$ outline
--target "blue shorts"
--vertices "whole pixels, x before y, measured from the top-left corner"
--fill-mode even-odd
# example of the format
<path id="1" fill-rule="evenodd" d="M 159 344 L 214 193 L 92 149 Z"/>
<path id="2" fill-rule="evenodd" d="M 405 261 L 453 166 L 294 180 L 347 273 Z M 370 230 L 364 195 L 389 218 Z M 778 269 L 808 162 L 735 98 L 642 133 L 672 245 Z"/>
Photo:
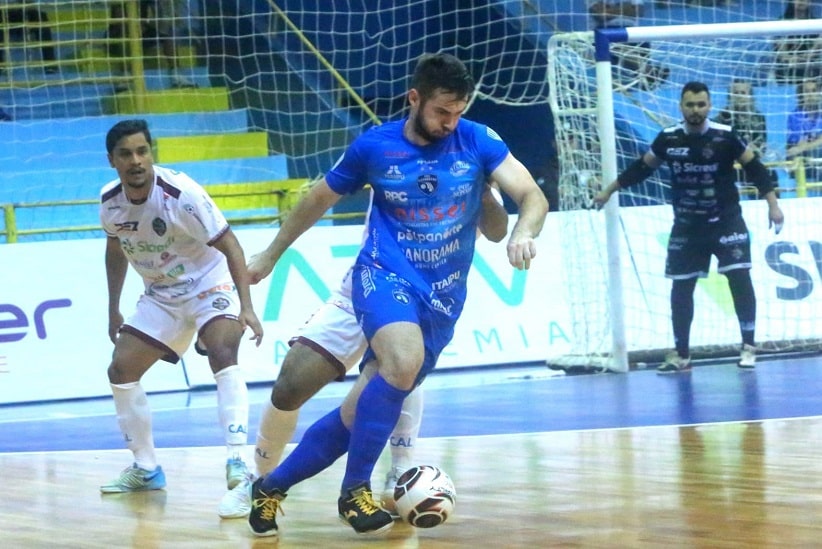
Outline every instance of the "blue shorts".
<path id="1" fill-rule="evenodd" d="M 450 315 L 433 307 L 427 298 L 414 289 L 408 281 L 385 270 L 357 265 L 352 278 L 352 298 L 357 320 L 369 342 L 382 326 L 397 322 L 409 322 L 419 325 L 422 332 L 425 350 L 424 360 L 414 385 L 418 385 L 435 366 L 441 352 L 453 337 L 458 314 Z M 376 357 L 369 345 L 361 364 L 365 364 Z"/>

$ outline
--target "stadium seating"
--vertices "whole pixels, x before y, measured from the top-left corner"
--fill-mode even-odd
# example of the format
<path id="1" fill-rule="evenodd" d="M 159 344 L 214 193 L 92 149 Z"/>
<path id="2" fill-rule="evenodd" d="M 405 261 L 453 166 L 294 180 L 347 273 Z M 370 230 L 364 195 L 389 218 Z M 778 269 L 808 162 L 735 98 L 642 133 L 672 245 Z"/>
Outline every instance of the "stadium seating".
<path id="1" fill-rule="evenodd" d="M 331 79 L 305 82 L 298 78 L 279 78 L 265 67 L 278 63 L 291 69 L 293 75 L 314 74 L 303 65 L 317 60 L 302 54 L 296 37 L 288 33 L 271 34 L 255 27 L 253 37 L 266 36 L 267 44 L 239 62 L 253 65 L 245 69 L 214 64 L 214 74 L 228 74 L 228 80 L 261 79 L 260 87 L 290 98 L 295 87 L 313 91 L 315 96 L 305 100 L 343 108 L 317 109 L 294 105 L 293 112 L 323 114 L 293 116 L 288 112 L 273 113 L 255 104 L 249 109 L 230 109 L 229 90 L 213 86 L 208 67 L 189 67 L 187 75 L 200 86 L 195 90 L 171 90 L 166 71 L 149 66 L 145 68 L 146 100 L 140 107 L 131 92 L 116 93 L 112 83 L 64 84 L 65 74 L 40 76 L 49 85 L 24 88 L 4 86 L 0 76 L 0 104 L 17 122 L 2 122 L 0 161 L 13 168 L 0 172 L 0 202 L 94 198 L 100 183 L 114 176 L 105 164 L 101 137 L 116 119 L 137 114 L 148 119 L 158 143 L 158 161 L 185 170 L 204 184 L 239 183 L 294 177 L 313 177 L 333 163 L 341 148 L 317 153 L 298 149 L 302 144 L 291 136 L 306 128 L 324 128 L 341 147 L 350 140 L 352 110 L 346 110 Z M 283 0 L 283 6 L 302 10 L 302 24 L 319 31 L 310 36 L 322 52 L 334 52 L 335 65 L 367 101 L 401 101 L 405 90 L 402 79 L 386 80 L 368 72 L 345 74 L 345 55 L 364 55 L 372 51 L 363 44 L 341 45 L 342 35 L 353 41 L 358 35 L 348 33 L 347 19 L 335 17 L 321 8 L 322 0 Z M 500 1 L 493 3 L 493 9 L 479 10 L 471 17 L 488 17 L 492 35 L 498 27 L 535 9 L 549 16 L 530 21 L 536 27 L 522 30 L 545 47 L 552 32 L 587 29 L 586 0 L 538 0 L 533 4 Z M 58 39 L 102 37 L 104 7 L 98 2 L 64 2 L 45 0 L 39 4 L 47 11 Z M 668 22 L 728 22 L 745 18 L 740 10 L 683 7 L 662 9 L 651 0 L 646 0 L 646 14 L 640 23 L 647 26 L 661 20 Z M 619 138 L 642 148 L 651 138 L 629 122 L 649 115 L 641 109 L 641 94 L 615 98 Z M 78 65 L 82 73 L 93 76 L 113 68 L 93 44 L 61 45 L 58 57 L 86 61 Z M 397 27 L 397 32 L 420 32 L 421 40 L 414 40 L 411 54 L 424 52 L 436 44 L 434 37 L 451 33 L 445 22 L 420 21 L 419 25 L 443 25 L 437 28 Z M 759 107 L 768 114 L 769 136 L 773 151 L 784 151 L 784 108 Z M 510 142 L 522 158 L 541 156 L 551 135 L 521 143 Z M 239 134 L 253 142 L 251 153 L 231 152 L 234 161 L 224 158 L 231 137 Z M 208 24 L 226 25 L 215 35 L 234 40 L 232 23 L 206 12 Z M 530 82 L 517 72 L 516 62 L 497 55 L 512 82 Z M 205 9 L 233 15 L 228 1 L 203 3 Z M 670 83 L 654 91 L 658 94 L 678 93 L 676 75 L 672 73 Z M 490 40 L 481 47 L 506 52 L 511 48 L 501 40 Z M 192 95 L 197 94 L 198 113 L 187 113 Z M 715 106 L 723 105 L 722 86 L 716 90 Z M 264 1 L 254 9 L 265 15 L 271 9 Z M 391 64 L 392 70 L 407 71 L 414 56 L 410 54 L 408 67 Z M 248 132 L 252 128 L 269 128 L 267 136 Z M 285 156 L 269 156 L 268 148 L 285 152 Z M 761 4 L 776 10 L 775 2 L 751 0 Z M 387 10 L 375 17 L 391 18 L 395 11 Z M 546 59 L 534 60 L 534 66 L 548 65 Z M 373 70 L 390 65 L 376 62 Z M 767 55 L 767 43 L 763 41 L 762 55 Z M 541 79 L 530 74 L 531 81 L 541 83 Z M 761 84 L 763 75 L 751 75 Z M 494 127 L 504 135 L 506 127 Z M 516 118 L 507 117 L 515 128 Z M 268 25 L 262 16 L 258 24 Z M 335 25 L 345 26 L 336 33 Z"/>
<path id="2" fill-rule="evenodd" d="M 77 0 L 71 3 L 45 0 L 37 4 L 47 15 L 62 63 L 56 74 L 46 74 L 36 52 L 12 45 L 8 59 L 14 65 L 0 77 L 0 105 L 14 120 L 2 123 L 0 134 L 0 160 L 6 167 L 0 174 L 0 203 L 24 205 L 15 209 L 16 228 L 23 231 L 73 226 L 97 226 L 98 218 L 96 202 L 101 186 L 117 176 L 107 164 L 104 139 L 109 128 L 122 118 L 138 116 L 148 120 L 154 138 L 157 163 L 186 172 L 202 184 L 221 189 L 236 183 L 238 189 L 288 179 L 288 163 L 283 155 L 270 155 L 267 133 L 250 131 L 254 124 L 247 108 L 231 108 L 226 88 L 212 86 L 207 67 L 197 66 L 192 52 L 183 45 L 176 51 L 184 57 L 182 74 L 198 86 L 192 89 L 172 89 L 168 71 L 147 63 L 143 73 L 146 93 L 139 103 L 131 91 L 118 89 L 107 77 L 125 70 L 118 59 L 109 59 L 104 45 L 87 39 L 103 37 L 107 30 L 108 7 L 99 2 Z M 86 236 L 100 236 L 98 232 L 28 234 L 23 241 Z M 38 204 L 73 201 L 71 206 L 24 207 L 28 204 Z M 262 202 L 254 198 L 250 207 L 259 207 Z M 232 199 L 231 205 L 241 204 L 241 199 Z M 0 211 L 0 231 L 5 223 Z M 189 112 L 194 104 L 198 111 Z M 73 80 L 79 76 L 85 83 Z"/>

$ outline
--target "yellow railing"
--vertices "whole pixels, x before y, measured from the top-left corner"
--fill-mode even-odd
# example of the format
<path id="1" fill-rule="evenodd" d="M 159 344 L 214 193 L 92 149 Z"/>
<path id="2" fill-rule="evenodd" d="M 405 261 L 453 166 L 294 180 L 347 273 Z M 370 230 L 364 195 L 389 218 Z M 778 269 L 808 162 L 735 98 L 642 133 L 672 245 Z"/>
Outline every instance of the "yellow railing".
<path id="1" fill-rule="evenodd" d="M 822 159 L 805 159 L 800 157 L 791 160 L 764 162 L 765 166 L 769 168 L 784 169 L 791 173 L 792 177 L 795 182 L 795 187 L 788 187 L 780 186 L 779 191 L 784 194 L 787 193 L 795 193 L 796 198 L 803 198 L 807 197 L 809 192 L 822 189 L 822 181 L 808 181 L 806 175 L 806 169 L 807 165 L 816 166 L 822 165 Z M 745 186 L 740 188 L 741 195 L 756 195 L 757 191 L 755 187 L 751 186 Z"/>
<path id="2" fill-rule="evenodd" d="M 227 215 L 233 226 L 278 223 L 282 221 L 300 198 L 310 186 L 311 181 L 306 179 L 289 179 L 275 181 L 206 185 L 205 187 L 216 203 Z M 4 215 L 4 223 L 0 232 L 0 237 L 5 237 L 5 243 L 16 243 L 22 236 L 62 233 L 76 233 L 102 230 L 99 225 L 71 225 L 71 226 L 18 229 L 16 219 L 16 210 L 49 207 L 73 207 L 94 205 L 99 203 L 99 199 L 83 199 L 79 200 L 0 204 Z M 327 214 L 323 219 L 355 219 L 365 217 L 363 212 Z M 264 209 L 269 209 L 271 213 L 258 213 Z"/>
<path id="3" fill-rule="evenodd" d="M 51 4 L 32 2 L 20 2 L 0 3 L 0 30 L 4 36 L 0 46 L 5 52 L 5 59 L 0 68 L 7 70 L 7 76 L 0 86 L 12 88 L 24 87 L 31 88 L 55 83 L 68 84 L 110 83 L 114 85 L 128 85 L 134 93 L 136 107 L 141 113 L 144 109 L 146 90 L 142 44 L 139 0 L 120 0 L 100 1 L 82 0 L 68 4 Z M 12 48 L 23 48 L 26 53 L 23 63 L 30 68 L 71 67 L 70 77 L 45 79 L 36 77 L 36 72 L 29 73 L 22 79 L 16 76 L 11 54 Z M 74 58 L 36 59 L 36 53 L 44 47 L 73 49 L 76 54 Z M 36 38 L 45 28 L 55 33 L 63 29 L 76 30 L 78 35 L 74 39 L 44 40 Z M 112 24 L 124 24 L 125 32 L 123 37 L 109 37 L 97 28 L 104 28 Z M 118 44 L 131 54 L 115 61 L 109 57 L 108 50 L 111 44 Z M 24 11 L 36 9 L 46 16 L 44 20 L 38 21 L 28 19 Z M 111 7 L 115 5 L 123 5 L 122 17 L 111 14 Z M 23 11 L 22 22 L 17 22 L 18 17 L 10 17 L 8 13 L 17 10 Z M 116 65 L 126 66 L 128 70 L 121 74 L 112 69 Z M 94 67 L 99 64 L 108 67 L 108 71 L 98 72 Z M 22 42 L 15 39 L 19 35 L 23 36 Z"/>
<path id="4" fill-rule="evenodd" d="M 206 189 L 218 205 L 229 216 L 232 226 L 280 223 L 313 183 L 307 179 L 288 179 L 272 181 L 205 185 Z M 21 236 L 45 234 L 87 232 L 100 230 L 100 225 L 75 225 L 56 227 L 18 229 L 16 219 L 16 210 L 49 207 L 73 207 L 94 205 L 98 203 L 98 199 L 60 201 L 4 203 L 0 205 L 3 212 L 4 222 L 0 227 L 0 237 L 5 237 L 5 243 L 16 243 Z M 807 197 L 809 192 L 822 190 L 822 182 L 810 182 L 806 180 L 804 159 L 765 163 L 770 168 L 786 169 L 792 171 L 796 186 L 791 188 L 780 187 L 780 191 L 784 193 L 794 192 L 797 198 Z M 328 214 L 322 219 L 355 219 L 364 218 L 365 212 L 359 212 Z M 744 195 L 755 195 L 757 191 L 754 187 L 744 187 L 739 190 Z M 808 163 L 822 164 L 822 160 L 818 161 L 812 160 Z M 270 210 L 272 213 L 259 213 L 260 210 Z"/>

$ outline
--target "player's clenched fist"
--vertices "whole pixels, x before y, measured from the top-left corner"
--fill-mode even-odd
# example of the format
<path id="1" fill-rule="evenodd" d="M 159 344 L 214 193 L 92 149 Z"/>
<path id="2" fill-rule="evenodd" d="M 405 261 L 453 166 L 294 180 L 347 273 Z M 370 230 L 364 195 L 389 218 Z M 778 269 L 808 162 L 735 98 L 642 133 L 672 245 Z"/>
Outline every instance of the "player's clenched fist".
<path id="1" fill-rule="evenodd" d="M 531 261 L 536 255 L 536 243 L 534 238 L 515 235 L 512 236 L 507 245 L 507 252 L 510 264 L 515 268 L 519 270 L 527 270 L 530 266 Z"/>
<path id="2" fill-rule="evenodd" d="M 274 262 L 267 253 L 261 252 L 252 256 L 248 263 L 247 268 L 250 284 L 256 284 L 271 274 L 274 266 Z"/>

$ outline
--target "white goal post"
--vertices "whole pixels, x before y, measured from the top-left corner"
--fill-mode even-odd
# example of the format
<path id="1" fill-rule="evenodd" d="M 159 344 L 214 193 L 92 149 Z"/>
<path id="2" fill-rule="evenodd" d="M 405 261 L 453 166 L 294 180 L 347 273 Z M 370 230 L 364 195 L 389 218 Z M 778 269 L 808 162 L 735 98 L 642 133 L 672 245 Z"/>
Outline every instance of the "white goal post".
<path id="1" fill-rule="evenodd" d="M 646 146 L 658 131 L 678 119 L 677 105 L 681 84 L 692 79 L 705 82 L 712 91 L 714 117 L 723 105 L 716 98 L 723 97 L 731 80 L 743 76 L 760 86 L 769 106 L 780 100 L 781 126 L 794 101 L 794 87 L 772 85 L 773 67 L 764 62 L 762 42 L 768 36 L 822 35 L 822 20 L 785 20 L 781 21 L 600 29 L 592 32 L 554 34 L 549 43 L 549 69 L 550 103 L 555 122 L 560 169 L 560 209 L 578 212 L 564 217 L 562 237 L 569 252 L 562 260 L 566 276 L 566 297 L 571 301 L 574 349 L 570 354 L 549 358 L 549 364 L 628 371 L 630 364 L 658 360 L 665 349 L 672 346 L 667 286 L 663 278 L 665 247 L 659 242 L 673 217 L 664 197 L 665 178 L 658 175 L 635 191 L 638 207 L 622 208 L 616 194 L 600 213 L 591 209 L 591 198 L 598 188 L 616 179 L 620 166 L 645 151 L 630 138 L 645 138 Z M 822 331 L 804 326 L 813 320 L 813 307 L 806 312 L 811 318 L 805 320 L 792 318 L 798 309 L 773 308 L 759 293 L 765 267 L 755 264 L 753 274 L 759 300 L 757 340 L 765 350 L 797 351 L 820 347 Z M 715 308 L 701 307 L 698 295 L 691 336 L 694 355 L 715 356 L 738 351 L 739 335 L 734 316 L 728 314 L 728 296 L 721 297 L 723 280 L 715 286 L 710 279 L 704 288 L 720 310 L 724 303 L 725 313 L 714 320 Z M 613 48 L 628 48 L 637 43 L 651 44 L 653 62 L 667 65 L 671 80 L 653 88 L 615 82 L 611 60 Z M 767 221 L 763 203 L 742 204 L 756 241 L 763 239 Z M 618 135 L 617 126 L 640 128 L 627 139 Z M 787 131 L 781 127 L 767 130 L 777 139 Z M 775 153 L 763 156 L 765 160 L 785 160 Z M 804 239 L 799 226 L 789 234 Z M 815 200 L 793 198 L 781 202 L 799 202 Z M 769 318 L 781 310 L 785 318 Z M 787 223 L 801 223 L 791 219 L 788 210 Z"/>

